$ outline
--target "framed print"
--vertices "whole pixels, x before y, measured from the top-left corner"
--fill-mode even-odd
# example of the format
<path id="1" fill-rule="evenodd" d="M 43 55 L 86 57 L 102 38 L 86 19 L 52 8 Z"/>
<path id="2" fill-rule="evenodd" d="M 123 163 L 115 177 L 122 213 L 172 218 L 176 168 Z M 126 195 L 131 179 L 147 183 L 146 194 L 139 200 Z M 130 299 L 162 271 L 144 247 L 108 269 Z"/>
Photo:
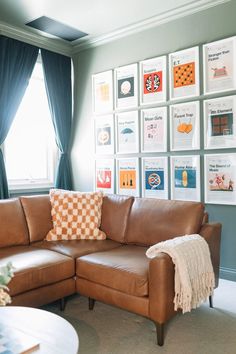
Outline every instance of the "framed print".
<path id="1" fill-rule="evenodd" d="M 140 105 L 151 104 L 166 101 L 166 56 L 161 56 L 163 57 L 158 57 L 147 60 L 142 61 L 139 63 L 140 75 Z"/>
<path id="2" fill-rule="evenodd" d="M 220 92 L 232 90 L 236 89 L 236 71 L 235 67 L 236 57 L 236 36 L 225 39 L 217 41 L 203 45 L 203 59 L 204 81 L 204 93 L 207 94 Z"/>
<path id="3" fill-rule="evenodd" d="M 98 114 L 110 112 L 113 110 L 113 77 L 112 70 L 92 75 L 92 98 L 93 110 L 93 114 Z"/>
<path id="4" fill-rule="evenodd" d="M 135 196 L 135 197 L 139 196 L 139 162 L 138 158 L 124 158 L 120 159 L 117 159 L 117 194 Z"/>
<path id="5" fill-rule="evenodd" d="M 226 96 L 220 98 L 212 99 L 204 101 L 204 149 L 210 149 L 227 148 L 236 147 L 236 96 Z"/>
<path id="6" fill-rule="evenodd" d="M 141 111 L 141 152 L 163 152 L 167 151 L 167 107 L 157 107 L 159 108 L 146 109 Z"/>
<path id="7" fill-rule="evenodd" d="M 126 112 L 120 113 L 116 115 L 116 151 L 118 154 L 125 153 L 135 153 L 139 152 L 139 128 L 138 115 L 138 111 L 129 111 L 131 112 Z"/>
<path id="8" fill-rule="evenodd" d="M 195 101 L 182 104 L 178 104 L 170 106 L 170 151 L 189 150 L 200 149 L 200 123 L 199 102 Z"/>
<path id="9" fill-rule="evenodd" d="M 188 156 L 172 156 L 171 159 L 171 199 L 183 200 L 196 201 L 200 201 L 201 196 L 200 195 L 200 156 L 196 155 Z"/>
<path id="10" fill-rule="evenodd" d="M 99 159 L 95 160 L 95 190 L 100 190 L 106 193 L 110 194 L 114 193 L 114 159 Z"/>
<path id="11" fill-rule="evenodd" d="M 204 156 L 205 178 L 205 202 L 215 204 L 223 204 L 236 205 L 236 188 L 235 190 L 236 182 L 236 153 L 229 153 L 225 154 L 218 154 L 212 155 L 208 154 Z"/>
<path id="12" fill-rule="evenodd" d="M 133 64 L 117 68 L 116 68 L 114 72 L 115 76 L 115 109 L 121 109 L 132 108 L 137 107 L 138 102 L 137 91 L 137 63 Z"/>
<path id="13" fill-rule="evenodd" d="M 98 154 L 114 154 L 114 124 L 113 115 L 111 114 L 112 115 L 102 116 L 96 117 L 94 120 L 95 132 L 95 153 Z"/>
<path id="14" fill-rule="evenodd" d="M 199 95 L 199 47 L 194 47 L 188 49 L 169 54 L 169 61 L 170 95 L 170 100 L 192 97 Z"/>
<path id="15" fill-rule="evenodd" d="M 168 157 L 148 157 L 146 158 L 142 158 L 142 196 L 147 197 L 163 199 L 168 199 Z"/>

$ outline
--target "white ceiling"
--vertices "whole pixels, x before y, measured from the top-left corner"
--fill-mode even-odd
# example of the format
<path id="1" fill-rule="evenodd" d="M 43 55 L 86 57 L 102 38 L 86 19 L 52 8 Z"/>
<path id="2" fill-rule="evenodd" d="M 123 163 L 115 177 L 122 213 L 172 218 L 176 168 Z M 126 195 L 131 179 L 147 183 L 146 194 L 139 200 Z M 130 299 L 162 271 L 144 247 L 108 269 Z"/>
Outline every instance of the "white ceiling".
<path id="1" fill-rule="evenodd" d="M 46 16 L 80 30 L 90 35 L 77 41 L 72 42 L 72 46 L 80 45 L 80 43 L 97 41 L 101 38 L 105 38 L 117 34 L 123 35 L 128 34 L 132 30 L 137 30 L 143 26 L 153 26 L 168 20 L 168 17 L 179 17 L 184 14 L 198 11 L 231 0 L 0 0 L 0 30 L 2 25 L 21 31 L 47 37 L 53 37 L 37 30 L 32 29 L 24 24 L 42 16 Z"/>

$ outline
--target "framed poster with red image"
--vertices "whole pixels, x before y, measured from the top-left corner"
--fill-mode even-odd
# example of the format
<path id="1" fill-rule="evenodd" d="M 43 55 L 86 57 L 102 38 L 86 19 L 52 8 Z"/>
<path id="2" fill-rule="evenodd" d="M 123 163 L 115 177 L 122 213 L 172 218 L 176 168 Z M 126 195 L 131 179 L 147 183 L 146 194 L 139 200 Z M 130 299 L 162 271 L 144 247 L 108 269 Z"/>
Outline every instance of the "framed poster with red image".
<path id="1" fill-rule="evenodd" d="M 166 56 L 161 56 L 163 57 L 158 57 L 147 60 L 142 61 L 139 63 L 140 75 L 140 81 L 141 79 L 140 88 L 140 95 L 141 105 L 156 103 L 166 101 Z"/>
<path id="2" fill-rule="evenodd" d="M 114 193 L 114 159 L 97 159 L 95 162 L 95 190 L 100 190 L 108 194 L 110 194 Z"/>

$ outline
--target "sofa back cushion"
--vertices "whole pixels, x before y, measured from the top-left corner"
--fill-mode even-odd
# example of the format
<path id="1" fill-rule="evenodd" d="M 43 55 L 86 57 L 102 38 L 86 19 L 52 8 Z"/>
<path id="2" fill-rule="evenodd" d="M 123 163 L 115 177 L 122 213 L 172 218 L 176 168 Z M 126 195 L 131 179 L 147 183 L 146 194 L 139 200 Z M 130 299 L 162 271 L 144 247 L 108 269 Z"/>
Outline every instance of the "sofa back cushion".
<path id="1" fill-rule="evenodd" d="M 198 233 L 202 223 L 204 212 L 204 207 L 202 203 L 196 202 L 169 200 L 163 200 L 148 198 L 136 198 L 132 206 L 129 218 L 127 232 L 125 238 L 125 242 L 140 245 L 150 246 L 161 241 L 188 234 Z"/>
<path id="2" fill-rule="evenodd" d="M 13 198 L 15 199 L 0 200 L 0 248 L 12 246 L 17 245 L 25 245 L 29 244 L 29 238 L 27 226 L 23 210 L 19 199 Z"/>
<path id="3" fill-rule="evenodd" d="M 32 196 L 26 196 L 20 198 L 23 208 L 27 222 L 29 231 L 30 242 L 34 242 L 43 240 L 46 236 L 48 232 L 52 229 L 51 206 L 49 195 L 36 195 Z"/>
<path id="4" fill-rule="evenodd" d="M 108 238 L 118 242 L 124 243 L 126 229 L 127 227 L 127 223 L 130 212 L 131 207 L 133 203 L 134 199 L 133 197 L 124 196 L 112 194 L 110 195 L 104 196 L 103 200 L 102 211 L 102 216 L 100 229 L 105 232 Z"/>

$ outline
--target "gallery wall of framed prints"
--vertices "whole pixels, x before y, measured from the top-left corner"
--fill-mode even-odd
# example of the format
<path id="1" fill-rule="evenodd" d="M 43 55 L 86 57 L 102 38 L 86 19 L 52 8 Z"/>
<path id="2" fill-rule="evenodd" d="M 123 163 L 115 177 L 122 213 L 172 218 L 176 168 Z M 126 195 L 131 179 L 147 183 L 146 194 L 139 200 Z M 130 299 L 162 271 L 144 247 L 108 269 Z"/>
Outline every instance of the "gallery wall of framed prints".
<path id="1" fill-rule="evenodd" d="M 202 201 L 209 204 L 221 204 L 236 205 L 236 36 L 197 45 L 170 53 L 112 68 L 109 70 L 92 75 L 92 101 L 93 109 L 95 153 L 94 182 L 96 190 L 101 190 L 105 193 L 113 193 L 151 198 Z"/>

